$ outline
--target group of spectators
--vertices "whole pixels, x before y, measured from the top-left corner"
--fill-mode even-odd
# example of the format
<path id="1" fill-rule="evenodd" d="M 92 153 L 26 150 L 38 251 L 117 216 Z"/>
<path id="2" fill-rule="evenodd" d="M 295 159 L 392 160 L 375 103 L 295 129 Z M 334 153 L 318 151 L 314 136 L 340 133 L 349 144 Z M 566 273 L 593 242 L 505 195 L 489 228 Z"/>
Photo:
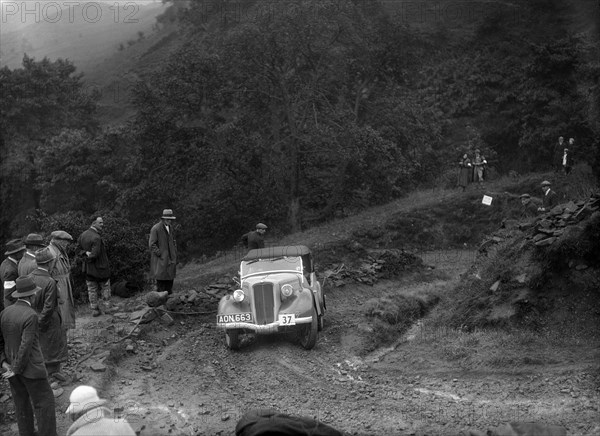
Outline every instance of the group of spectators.
<path id="1" fill-rule="evenodd" d="M 75 328 L 75 306 L 71 276 L 71 263 L 67 251 L 68 245 L 73 242 L 73 237 L 62 229 L 51 233 L 48 245 L 40 234 L 30 233 L 24 240 L 14 239 L 6 244 L 5 259 L 0 266 L 3 292 L 0 316 L 0 361 L 3 379 L 8 380 L 14 402 L 18 428 L 20 436 L 41 435 L 56 436 L 55 396 L 60 395 L 63 390 L 51 388 L 50 380 L 67 381 L 67 377 L 61 372 L 61 364 L 68 360 L 67 331 Z M 82 257 L 90 306 L 95 317 L 100 314 L 99 293 L 104 304 L 103 311 L 110 305 L 110 267 L 106 250 L 101 234 L 104 222 L 99 216 L 78 239 L 79 252 Z M 34 434 L 34 415 L 37 420 L 38 432 Z"/>
<path id="2" fill-rule="evenodd" d="M 553 153 L 553 165 L 555 172 L 560 173 L 567 175 L 569 174 L 573 166 L 573 158 L 574 146 L 575 142 L 574 138 L 569 138 L 568 145 L 564 143 L 564 137 L 560 136 L 558 139 L 558 143 L 555 145 Z"/>
<path id="3" fill-rule="evenodd" d="M 469 154 L 465 153 L 459 163 L 459 169 L 458 184 L 464 192 L 468 184 L 474 182 L 480 184 L 482 184 L 484 180 L 485 172 L 487 165 L 487 161 L 478 148 L 474 153 L 474 157 L 470 159 Z"/>

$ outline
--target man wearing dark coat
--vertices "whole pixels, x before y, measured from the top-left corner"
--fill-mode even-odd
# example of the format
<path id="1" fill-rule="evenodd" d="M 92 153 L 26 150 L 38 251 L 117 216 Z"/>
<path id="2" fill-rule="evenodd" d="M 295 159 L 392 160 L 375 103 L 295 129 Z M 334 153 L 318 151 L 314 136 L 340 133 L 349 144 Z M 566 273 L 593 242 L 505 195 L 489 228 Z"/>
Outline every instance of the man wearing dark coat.
<path id="1" fill-rule="evenodd" d="M 156 279 L 157 287 L 157 292 L 167 291 L 170 295 L 172 292 L 173 284 L 176 274 L 177 252 L 176 242 L 174 229 L 172 224 L 176 218 L 171 209 L 165 209 L 162 214 L 161 221 L 153 226 L 151 229 L 149 240 L 149 246 L 151 254 L 150 273 L 151 278 Z"/>
<path id="2" fill-rule="evenodd" d="M 264 235 L 266 231 L 267 227 L 264 223 L 258 223 L 256 226 L 256 230 L 248 232 L 241 237 L 242 241 L 246 248 L 250 249 L 257 249 L 264 248 L 265 245 L 264 240 Z"/>
<path id="3" fill-rule="evenodd" d="M 26 238 L 24 242 L 25 246 L 27 250 L 19 262 L 18 267 L 18 276 L 24 276 L 28 275 L 36 269 L 37 267 L 35 260 L 35 251 L 45 246 L 44 240 L 42 236 L 38 234 L 34 233 L 30 233 Z"/>
<path id="4" fill-rule="evenodd" d="M 524 220 L 528 220 L 538 215 L 538 209 L 536 205 L 532 202 L 529 194 L 525 193 L 520 196 L 522 208 L 519 219 Z"/>
<path id="5" fill-rule="evenodd" d="M 57 436 L 54 394 L 50 386 L 39 341 L 39 328 L 38 315 L 31 306 L 35 293 L 40 291 L 31 277 L 18 277 L 16 281 L 16 290 L 12 295 L 17 301 L 12 305 L 6 308 L 0 315 L 0 363 L 6 372 L 1 376 L 9 381 L 15 408 L 17 423 L 20 436 Z M 38 432 L 34 433 L 34 415 L 37 420 Z"/>
<path id="6" fill-rule="evenodd" d="M 542 206 L 537 210 L 541 212 L 545 212 L 549 211 L 558 204 L 559 201 L 556 192 L 551 189 L 551 183 L 545 180 L 541 183 L 544 194 L 542 198 Z"/>
<path id="7" fill-rule="evenodd" d="M 564 147 L 565 149 L 564 137 L 561 136 L 558 138 L 558 142 L 555 146 L 553 151 L 552 162 L 555 171 L 558 172 L 561 170 L 562 166 L 562 158 Z"/>
<path id="8" fill-rule="evenodd" d="M 102 217 L 97 217 L 89 228 L 80 235 L 78 243 L 82 250 L 84 258 L 83 267 L 83 271 L 86 275 L 86 283 L 88 291 L 88 297 L 93 316 L 99 316 L 101 312 L 98 301 L 100 295 L 103 302 L 104 310 L 109 309 L 111 295 L 110 274 L 110 266 L 105 244 L 101 236 L 104 223 Z"/>
<path id="9" fill-rule="evenodd" d="M 61 364 L 61 360 L 65 357 L 61 354 L 67 342 L 66 330 L 62 328 L 61 316 L 59 308 L 57 280 L 51 277 L 49 270 L 49 264 L 55 259 L 48 247 L 39 250 L 35 253 L 37 268 L 30 275 L 36 285 L 41 288 L 34 297 L 32 303 L 32 307 L 38 314 L 38 320 L 40 332 L 40 344 L 46 368 L 49 375 L 60 372 Z"/>
<path id="10" fill-rule="evenodd" d="M 26 250 L 26 247 L 20 239 L 16 239 L 9 241 L 6 245 L 6 252 L 4 253 L 7 257 L 0 265 L 0 278 L 3 284 L 7 281 L 15 281 L 19 275 L 18 272 L 18 265 Z M 0 310 L 4 309 L 16 301 L 9 294 L 5 293 L 0 304 Z"/>

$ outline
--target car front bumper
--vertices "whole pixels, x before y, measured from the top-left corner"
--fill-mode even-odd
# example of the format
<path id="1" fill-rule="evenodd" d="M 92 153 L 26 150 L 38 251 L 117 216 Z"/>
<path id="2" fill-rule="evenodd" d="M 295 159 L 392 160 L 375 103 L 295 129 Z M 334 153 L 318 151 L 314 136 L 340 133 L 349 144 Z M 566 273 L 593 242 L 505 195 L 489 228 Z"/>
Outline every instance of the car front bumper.
<path id="1" fill-rule="evenodd" d="M 259 325 L 252 323 L 245 322 L 225 323 L 217 323 L 216 327 L 221 330 L 238 329 L 250 330 L 258 334 L 266 334 L 278 332 L 280 330 L 292 328 L 295 326 L 282 326 L 279 321 L 275 321 L 275 322 L 263 325 Z M 312 322 L 312 315 L 307 317 L 295 318 L 295 324 L 297 325 L 308 324 Z"/>

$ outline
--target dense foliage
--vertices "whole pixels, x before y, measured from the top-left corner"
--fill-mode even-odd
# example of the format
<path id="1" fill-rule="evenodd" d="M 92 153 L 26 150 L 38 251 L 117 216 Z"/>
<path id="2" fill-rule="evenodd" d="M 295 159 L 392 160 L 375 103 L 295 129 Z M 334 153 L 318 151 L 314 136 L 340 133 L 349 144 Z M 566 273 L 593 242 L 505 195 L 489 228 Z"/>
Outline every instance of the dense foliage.
<path id="1" fill-rule="evenodd" d="M 159 19 L 180 26 L 178 49 L 139 82 L 134 94 L 137 115 L 126 126 L 98 129 L 94 114 L 96 95 L 86 94 L 73 65 L 66 61 L 35 61 L 26 57 L 20 70 L 0 69 L 2 156 L 2 235 L 4 239 L 40 229 L 41 223 L 66 226 L 77 233 L 89 225 L 83 218 L 102 213 L 114 220 L 111 236 L 120 275 L 133 278 L 142 268 L 148 228 L 166 206 L 174 209 L 179 221 L 179 246 L 184 255 L 206 253 L 231 246 L 258 220 L 283 233 L 391 200 L 420 185 L 436 183 L 445 170 L 454 167 L 460 154 L 480 148 L 499 172 L 547 169 L 557 136 L 576 137 L 576 157 L 591 162 L 598 153 L 600 130 L 600 68 L 588 39 L 567 33 L 565 24 L 557 19 L 566 8 L 557 1 L 531 1 L 483 12 L 465 24 L 448 21 L 412 23 L 401 7 L 375 1 L 298 0 L 283 2 L 241 2 L 242 7 L 234 15 L 207 8 L 203 1 L 177 2 Z"/>

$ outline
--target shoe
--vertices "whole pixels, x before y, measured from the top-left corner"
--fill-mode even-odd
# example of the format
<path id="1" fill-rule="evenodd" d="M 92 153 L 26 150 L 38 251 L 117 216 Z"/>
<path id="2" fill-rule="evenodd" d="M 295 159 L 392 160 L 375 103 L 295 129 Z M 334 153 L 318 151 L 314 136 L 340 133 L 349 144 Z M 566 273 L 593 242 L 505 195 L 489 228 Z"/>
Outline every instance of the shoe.
<path id="1" fill-rule="evenodd" d="M 97 317 L 101 315 L 101 313 L 99 309 L 94 309 L 92 313 L 93 318 L 94 317 Z"/>

